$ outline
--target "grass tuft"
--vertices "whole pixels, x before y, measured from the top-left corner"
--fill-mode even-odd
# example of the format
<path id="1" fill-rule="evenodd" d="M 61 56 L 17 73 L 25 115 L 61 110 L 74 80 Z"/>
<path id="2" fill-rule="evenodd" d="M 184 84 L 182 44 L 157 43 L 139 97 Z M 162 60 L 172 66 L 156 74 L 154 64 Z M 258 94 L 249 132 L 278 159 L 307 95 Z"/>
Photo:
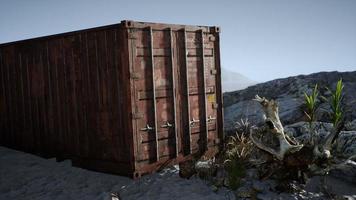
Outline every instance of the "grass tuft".
<path id="1" fill-rule="evenodd" d="M 227 145 L 225 156 L 224 166 L 228 173 L 228 179 L 229 187 L 234 190 L 236 189 L 240 186 L 241 178 L 245 176 L 245 169 L 249 160 L 249 159 L 254 147 L 252 141 L 244 134 L 243 134 L 237 132 L 234 136 L 230 136 Z"/>

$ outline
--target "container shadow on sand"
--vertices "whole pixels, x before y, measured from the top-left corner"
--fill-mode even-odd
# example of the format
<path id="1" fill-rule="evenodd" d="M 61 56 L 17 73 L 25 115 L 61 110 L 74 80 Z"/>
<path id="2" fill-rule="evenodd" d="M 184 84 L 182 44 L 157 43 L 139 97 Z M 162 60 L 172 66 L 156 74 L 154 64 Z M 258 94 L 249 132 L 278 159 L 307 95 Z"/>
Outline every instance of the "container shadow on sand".
<path id="1" fill-rule="evenodd" d="M 160 172 L 145 176 L 140 179 L 135 180 L 125 177 L 90 171 L 83 169 L 72 167 L 70 161 L 56 162 L 55 159 L 45 159 L 29 154 L 9 149 L 4 147 L 0 147 L 0 199 L 56 199 L 60 200 L 81 199 L 112 199 L 113 194 L 118 194 L 119 198 L 124 200 L 131 199 L 226 199 L 229 191 L 222 189 L 218 193 L 214 193 L 205 182 L 197 178 L 185 179 L 179 177 L 177 168 L 173 167 L 165 169 Z"/>

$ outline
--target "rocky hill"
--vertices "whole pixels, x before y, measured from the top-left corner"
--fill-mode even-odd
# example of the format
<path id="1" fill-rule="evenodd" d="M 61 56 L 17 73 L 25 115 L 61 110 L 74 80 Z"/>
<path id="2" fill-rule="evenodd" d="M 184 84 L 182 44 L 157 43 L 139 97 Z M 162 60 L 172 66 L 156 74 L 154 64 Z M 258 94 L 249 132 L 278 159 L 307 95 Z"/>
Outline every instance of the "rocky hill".
<path id="1" fill-rule="evenodd" d="M 326 97 L 330 97 L 330 93 L 326 88 L 326 87 L 334 89 L 337 82 L 342 77 L 345 86 L 344 91 L 345 117 L 348 122 L 356 118 L 356 71 L 350 72 L 321 72 L 308 75 L 302 75 L 279 79 L 274 80 L 248 87 L 246 89 L 237 91 L 224 93 L 224 106 L 225 128 L 227 132 L 233 131 L 235 122 L 244 119 L 248 118 L 251 123 L 258 124 L 262 122 L 262 113 L 259 104 L 253 101 L 252 100 L 256 94 L 278 100 L 280 116 L 283 124 L 289 124 L 304 120 L 304 116 L 303 112 L 304 106 L 304 92 L 310 93 L 312 90 L 315 84 L 318 84 L 320 90 L 320 94 Z M 322 111 L 319 114 L 319 121 L 329 121 L 329 117 Z M 321 106 L 322 110 L 328 110 L 328 104 L 324 102 L 321 102 Z"/>

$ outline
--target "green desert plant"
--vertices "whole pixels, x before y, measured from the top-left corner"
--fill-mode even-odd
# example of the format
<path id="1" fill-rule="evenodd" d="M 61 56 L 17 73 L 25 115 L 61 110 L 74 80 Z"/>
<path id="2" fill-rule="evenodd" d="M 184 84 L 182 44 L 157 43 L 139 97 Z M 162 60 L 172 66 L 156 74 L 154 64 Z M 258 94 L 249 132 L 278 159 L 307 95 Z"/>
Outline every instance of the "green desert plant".
<path id="1" fill-rule="evenodd" d="M 319 105 L 318 102 L 318 98 L 319 94 L 318 90 L 318 86 L 319 85 L 315 84 L 314 88 L 311 94 L 309 95 L 306 93 L 304 93 L 306 109 L 304 112 L 307 118 L 309 125 L 309 130 L 311 135 L 310 140 L 310 144 L 313 145 L 315 141 L 315 134 L 316 134 L 312 123 L 316 121 L 316 116 Z"/>
<path id="2" fill-rule="evenodd" d="M 335 128 L 339 126 L 339 125 L 342 120 L 343 116 L 344 112 L 343 114 L 342 102 L 344 97 L 343 94 L 343 90 L 344 86 L 341 78 L 337 83 L 335 90 L 336 91 L 333 91 L 328 88 L 326 89 L 329 90 L 331 93 L 331 97 L 328 99 L 325 97 L 322 98 L 329 103 L 331 110 L 330 114 L 333 125 Z"/>
<path id="3" fill-rule="evenodd" d="M 318 96 L 319 94 L 318 90 L 318 86 L 317 83 L 314 87 L 313 92 L 309 95 L 306 93 L 304 93 L 306 109 L 306 111 L 304 112 L 307 118 L 309 123 L 311 124 L 312 122 L 316 121 L 316 114 L 318 107 L 318 103 L 317 105 L 318 100 Z"/>

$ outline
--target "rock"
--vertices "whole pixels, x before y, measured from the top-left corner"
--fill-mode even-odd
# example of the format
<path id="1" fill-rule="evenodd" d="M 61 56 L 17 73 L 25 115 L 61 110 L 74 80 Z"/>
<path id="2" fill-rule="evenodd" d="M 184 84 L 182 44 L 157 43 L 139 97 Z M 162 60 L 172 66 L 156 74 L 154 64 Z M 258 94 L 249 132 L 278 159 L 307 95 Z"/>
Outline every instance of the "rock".
<path id="1" fill-rule="evenodd" d="M 320 176 L 313 176 L 315 177 L 311 177 L 307 182 L 305 186 L 305 190 L 311 192 L 321 192 L 322 190 L 322 180 Z"/>
<path id="2" fill-rule="evenodd" d="M 232 191 L 225 188 L 222 188 L 216 193 L 222 196 L 224 196 L 224 199 L 229 200 L 241 200 L 241 198 L 237 198 L 235 192 L 236 191 Z"/>
<path id="3" fill-rule="evenodd" d="M 211 178 L 216 175 L 217 169 L 217 167 L 212 160 L 199 161 L 195 162 L 191 160 L 190 160 L 183 162 L 179 163 L 179 170 L 180 168 L 179 175 L 183 178 L 189 178 L 193 175 L 197 173 L 199 177 L 204 179 L 207 178 Z"/>
<path id="4" fill-rule="evenodd" d="M 346 200 L 355 200 L 356 199 L 356 195 L 344 195 L 343 197 L 342 195 L 342 198 L 339 199 Z"/>
<path id="5" fill-rule="evenodd" d="M 220 187 L 224 185 L 224 183 L 225 179 L 229 176 L 228 175 L 226 171 L 223 167 L 219 167 L 221 168 L 217 168 L 216 175 L 213 180 L 213 184 L 218 187 Z"/>
<path id="6" fill-rule="evenodd" d="M 227 172 L 224 168 L 225 167 L 219 167 L 218 169 L 217 167 L 216 176 L 218 178 L 223 178 L 227 177 L 228 173 Z"/>
<path id="7" fill-rule="evenodd" d="M 341 131 L 338 137 L 334 143 L 334 151 L 338 155 L 340 155 L 346 158 L 356 154 L 356 131 Z M 294 137 L 299 143 L 306 144 L 310 141 L 310 137 L 309 124 L 308 122 L 298 122 L 284 127 L 285 133 L 289 135 Z M 318 122 L 314 122 L 312 125 L 317 134 L 318 142 L 322 140 L 332 131 L 333 127 L 332 123 Z"/>
<path id="8" fill-rule="evenodd" d="M 230 186 L 228 178 L 225 178 L 223 184 L 225 187 L 229 187 Z"/>
<path id="9" fill-rule="evenodd" d="M 249 179 L 257 179 L 259 178 L 258 171 L 258 170 L 253 168 L 251 169 L 247 169 L 245 173 L 246 178 Z"/>
<path id="10" fill-rule="evenodd" d="M 216 187 L 220 187 L 224 186 L 224 182 L 225 178 L 216 178 L 214 179 L 212 184 L 216 186 Z"/>
<path id="11" fill-rule="evenodd" d="M 282 200 L 298 200 L 298 196 L 296 194 L 282 193 L 280 194 L 279 194 L 278 198 Z"/>
<path id="12" fill-rule="evenodd" d="M 110 200 L 115 199 L 115 200 L 117 199 L 113 198 L 111 194 L 107 192 L 103 192 L 99 194 L 99 198 L 97 199 Z"/>
<path id="13" fill-rule="evenodd" d="M 330 171 L 330 175 L 334 177 L 338 178 L 344 181 L 348 181 L 351 184 L 355 184 L 356 187 L 356 162 L 352 160 L 348 160 L 343 163 L 338 165 L 339 166 L 335 169 L 333 169 Z"/>
<path id="14" fill-rule="evenodd" d="M 284 126 L 284 129 L 286 133 L 296 138 L 300 137 L 310 132 L 310 130 L 309 123 L 307 122 L 302 121 L 296 123 Z M 318 122 L 313 122 L 311 126 L 312 126 L 313 130 L 316 130 L 318 134 L 322 137 L 324 137 L 329 134 L 333 127 L 332 123 Z"/>
<path id="15" fill-rule="evenodd" d="M 271 191 L 259 193 L 257 196 L 257 199 L 266 200 L 305 200 L 310 199 L 317 200 L 321 200 L 325 199 L 325 198 L 322 193 L 318 193 L 308 192 L 304 190 L 300 189 L 293 192 L 288 192 L 290 193 L 285 192 L 279 193 L 281 192 L 273 192 Z M 299 188 L 302 186 L 296 186 L 296 185 L 294 186 Z"/>
<path id="16" fill-rule="evenodd" d="M 259 181 L 254 181 L 253 184 L 253 189 L 257 191 L 257 192 L 261 192 L 269 190 L 269 186 L 266 184 Z"/>
<path id="17" fill-rule="evenodd" d="M 237 197 L 242 198 L 249 198 L 253 197 L 256 193 L 250 185 L 244 185 L 240 187 L 236 190 L 236 192 L 235 193 Z"/>
<path id="18" fill-rule="evenodd" d="M 213 185 L 210 186 L 210 187 L 212 191 L 217 192 L 219 188 L 217 186 Z"/>
<path id="19" fill-rule="evenodd" d="M 111 199 L 110 197 L 110 200 L 120 200 L 120 195 L 116 192 L 112 192 L 110 195 Z"/>
<path id="20" fill-rule="evenodd" d="M 352 121 L 345 124 L 345 127 L 346 131 L 356 131 L 356 119 Z"/>
<path id="21" fill-rule="evenodd" d="M 296 194 L 297 193 L 301 191 L 302 190 L 302 186 L 298 183 L 295 181 L 290 181 L 284 180 L 286 181 L 282 181 L 277 184 L 279 185 L 276 185 L 276 190 L 281 192 L 292 193 Z"/>
<path id="22" fill-rule="evenodd" d="M 258 102 L 253 101 L 251 100 L 242 101 L 225 108 L 224 112 L 225 128 L 228 132 L 234 131 L 235 126 L 235 122 L 239 121 L 242 119 L 249 119 L 249 121 L 254 123 L 254 125 L 260 125 L 263 121 L 263 114 L 261 111 L 261 107 Z M 289 96 L 283 96 L 277 100 L 280 105 L 280 116 L 282 120 L 292 121 L 294 120 L 290 119 L 296 117 L 294 111 L 303 104 L 303 101 Z M 303 113 L 299 112 L 299 119 L 302 119 Z"/>
<path id="23" fill-rule="evenodd" d="M 234 124 L 241 119 L 248 118 L 250 122 L 254 122 L 256 126 L 263 122 L 261 108 L 257 102 L 251 101 L 257 93 L 258 94 L 267 98 L 276 100 L 279 104 L 279 115 L 283 124 L 291 124 L 305 119 L 304 111 L 304 92 L 310 93 L 317 82 L 320 89 L 320 96 L 330 97 L 330 92 L 324 88 L 326 87 L 334 89 L 337 82 L 342 77 L 344 84 L 344 92 L 345 96 L 344 100 L 345 104 L 345 120 L 350 121 L 356 119 L 356 105 L 355 101 L 356 97 L 356 71 L 353 72 L 323 72 L 306 75 L 302 75 L 274 80 L 248 87 L 246 89 L 237 91 L 224 93 L 224 107 L 225 129 L 228 134 L 234 132 Z M 327 120 L 330 118 L 323 112 L 319 112 L 319 119 Z M 320 105 L 324 108 L 329 109 L 328 103 L 323 103 Z"/>
<path id="24" fill-rule="evenodd" d="M 258 192 L 266 192 L 271 190 L 275 190 L 274 189 L 276 185 L 275 182 L 271 180 L 265 181 L 261 181 L 255 180 L 252 185 L 253 189 L 257 191 Z"/>
<path id="25" fill-rule="evenodd" d="M 210 178 L 216 174 L 217 170 L 217 166 L 215 165 L 214 164 L 212 160 L 208 160 L 204 161 L 197 161 L 195 164 L 195 170 L 199 177 L 204 179 L 205 178 Z"/>
<path id="26" fill-rule="evenodd" d="M 307 122 L 298 122 L 293 124 L 287 125 L 284 127 L 285 133 L 295 138 L 299 143 L 306 144 L 310 141 L 310 135 L 311 137 L 309 123 Z M 330 133 L 334 126 L 330 123 L 320 122 L 313 122 L 312 125 L 313 130 L 317 132 L 314 133 L 318 134 L 317 137 L 319 141 L 323 139 Z"/>
<path id="27" fill-rule="evenodd" d="M 349 157 L 353 155 L 356 155 L 356 131 L 343 131 L 341 132 L 340 132 L 339 136 L 335 142 L 334 148 L 337 153 L 338 154 L 343 156 L 344 157 Z"/>
<path id="28" fill-rule="evenodd" d="M 310 179 L 307 183 L 305 187 L 305 190 L 310 193 L 318 193 L 323 192 L 327 190 L 329 194 L 341 196 L 350 195 L 355 195 L 356 188 L 356 184 L 350 184 L 349 182 L 345 182 L 343 179 L 337 178 L 331 175 L 327 175 L 325 178 L 320 176 L 315 176 Z"/>
<path id="29" fill-rule="evenodd" d="M 195 169 L 195 165 L 193 161 L 191 160 L 190 160 L 183 162 L 179 163 L 179 176 L 183 178 L 189 178 L 195 174 L 196 173 Z"/>
<path id="30" fill-rule="evenodd" d="M 277 194 L 273 192 L 264 192 L 266 193 L 261 193 L 257 194 L 257 199 L 260 200 L 273 200 L 280 199 L 278 194 Z"/>

